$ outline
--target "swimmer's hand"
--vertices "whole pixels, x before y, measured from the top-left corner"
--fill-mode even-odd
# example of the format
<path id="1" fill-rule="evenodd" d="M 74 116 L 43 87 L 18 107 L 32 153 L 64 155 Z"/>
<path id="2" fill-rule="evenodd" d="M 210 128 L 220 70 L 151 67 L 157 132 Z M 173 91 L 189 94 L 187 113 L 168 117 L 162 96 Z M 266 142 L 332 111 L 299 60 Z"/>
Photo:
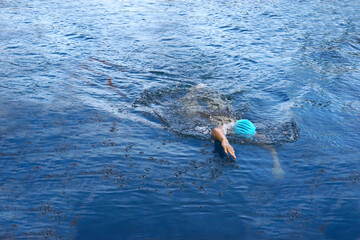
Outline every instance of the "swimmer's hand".
<path id="1" fill-rule="evenodd" d="M 220 141 L 225 153 L 228 154 L 229 154 L 235 159 L 236 159 L 235 152 L 233 148 L 229 143 L 228 139 L 227 139 L 222 125 L 216 128 L 212 129 L 212 135 L 216 140 Z"/>
<path id="2" fill-rule="evenodd" d="M 224 150 L 224 151 L 226 154 L 230 154 L 235 160 L 236 158 L 235 152 L 233 148 L 229 143 L 227 139 L 226 139 L 222 141 L 221 144 Z"/>

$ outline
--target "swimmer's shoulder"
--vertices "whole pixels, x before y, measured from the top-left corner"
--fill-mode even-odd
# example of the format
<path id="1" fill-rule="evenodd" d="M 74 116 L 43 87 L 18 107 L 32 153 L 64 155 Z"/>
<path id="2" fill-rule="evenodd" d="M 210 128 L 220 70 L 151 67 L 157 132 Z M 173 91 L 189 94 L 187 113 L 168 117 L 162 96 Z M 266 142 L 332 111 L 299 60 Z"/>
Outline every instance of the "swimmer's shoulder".
<path id="1" fill-rule="evenodd" d="M 228 118 L 227 118 L 225 122 L 222 124 L 225 135 L 227 135 L 233 132 L 233 128 L 236 122 L 236 119 Z"/>

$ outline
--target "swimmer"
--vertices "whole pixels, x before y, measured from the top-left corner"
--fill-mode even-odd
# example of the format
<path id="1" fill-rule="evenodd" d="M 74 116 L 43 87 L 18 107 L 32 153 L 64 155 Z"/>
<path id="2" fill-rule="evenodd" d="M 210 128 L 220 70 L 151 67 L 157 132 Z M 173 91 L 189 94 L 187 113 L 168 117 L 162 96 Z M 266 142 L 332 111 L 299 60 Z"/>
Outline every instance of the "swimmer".
<path id="1" fill-rule="evenodd" d="M 238 138 L 253 144 L 261 145 L 266 149 L 270 151 L 274 161 L 273 169 L 273 175 L 279 178 L 283 177 L 284 173 L 283 169 L 281 167 L 276 150 L 272 145 L 262 144 L 266 139 L 264 135 L 257 133 L 255 125 L 251 121 L 244 119 L 236 120 L 233 113 L 230 102 L 220 98 L 216 93 L 210 91 L 206 91 L 206 84 L 198 84 L 190 89 L 189 93 L 182 99 L 184 105 L 187 109 L 187 113 L 191 115 L 201 114 L 207 118 L 216 128 L 211 129 L 211 134 L 214 139 L 220 142 L 223 149 L 226 155 L 229 154 L 235 159 L 236 159 L 235 151 L 227 139 L 226 135 L 232 133 Z M 199 103 L 199 99 L 204 102 L 206 102 L 206 107 L 200 104 Z M 208 109 L 204 110 L 204 108 Z"/>
<path id="2" fill-rule="evenodd" d="M 281 167 L 276 150 L 272 144 L 283 142 L 295 142 L 299 135 L 296 128 L 296 123 L 285 124 L 275 130 L 272 128 L 267 128 L 268 136 L 261 135 L 264 124 L 258 124 L 258 130 L 255 125 L 248 120 L 242 118 L 242 114 L 236 113 L 232 107 L 231 97 L 220 94 L 216 91 L 208 88 L 205 84 L 199 84 L 186 89 L 185 95 L 182 87 L 177 87 L 170 91 L 166 91 L 144 92 L 143 98 L 138 101 L 147 106 L 154 105 L 153 112 L 164 126 L 179 134 L 198 137 L 207 139 L 211 136 L 216 140 L 215 145 L 216 150 L 219 146 L 221 151 L 236 159 L 235 152 L 229 141 L 259 145 L 270 151 L 274 161 L 273 174 L 276 177 L 282 177 L 284 173 Z M 284 127 L 286 131 L 278 132 Z"/>
<path id="3" fill-rule="evenodd" d="M 229 142 L 226 136 L 228 132 L 234 131 L 235 136 L 249 140 L 253 138 L 257 138 L 261 140 L 265 137 L 257 133 L 255 125 L 250 121 L 246 119 L 241 119 L 236 121 L 233 121 L 220 125 L 212 130 L 211 134 L 213 138 L 220 142 L 222 146 L 225 153 L 231 155 L 235 160 L 236 158 L 235 151 Z M 277 153 L 274 147 L 270 145 L 263 145 L 263 147 L 271 152 L 274 161 L 274 165 L 272 170 L 274 177 L 282 178 L 284 174 L 283 168 L 282 170 L 278 157 Z"/>

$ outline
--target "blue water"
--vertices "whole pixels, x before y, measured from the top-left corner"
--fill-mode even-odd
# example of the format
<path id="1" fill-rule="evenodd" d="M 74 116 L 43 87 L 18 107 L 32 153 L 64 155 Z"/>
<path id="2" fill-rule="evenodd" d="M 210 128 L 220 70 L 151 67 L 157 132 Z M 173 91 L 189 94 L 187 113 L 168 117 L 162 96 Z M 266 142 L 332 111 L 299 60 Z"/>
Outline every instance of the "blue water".
<path id="1" fill-rule="evenodd" d="M 360 239 L 360 143 L 359 139 L 360 101 L 360 2 L 356 0 L 317 0 L 311 1 L 289 0 L 246 1 L 240 0 L 159 1 L 137 0 L 46 1 L 32 0 L 0 0 L 0 239 Z M 149 89 L 170 89 L 177 84 L 194 85 L 202 82 L 210 88 L 232 97 L 234 108 L 244 110 L 244 116 L 254 121 L 279 124 L 293 118 L 300 130 L 300 137 L 295 143 L 275 144 L 284 173 L 284 178 L 275 178 L 272 173 L 272 158 L 270 152 L 259 146 L 233 143 L 238 159 L 222 158 L 209 139 L 181 135 L 164 126 L 149 109 L 136 108 L 133 104 Z"/>

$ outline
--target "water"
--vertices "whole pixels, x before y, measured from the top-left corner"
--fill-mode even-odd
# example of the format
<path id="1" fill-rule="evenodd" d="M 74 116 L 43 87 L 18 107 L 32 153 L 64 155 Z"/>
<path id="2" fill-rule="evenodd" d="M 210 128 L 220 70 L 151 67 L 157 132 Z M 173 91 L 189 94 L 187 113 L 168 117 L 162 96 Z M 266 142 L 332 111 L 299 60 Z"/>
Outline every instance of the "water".
<path id="1" fill-rule="evenodd" d="M 1 0 L 0 5 L 0 191 L 0 239 L 356 239 L 360 238 L 359 143 L 359 119 L 360 2 L 347 0 L 284 1 L 280 0 L 256 1 L 148 1 L 144 0 L 42 1 L 17 1 Z M 210 139 L 179 135 L 166 127 L 149 108 L 143 109 L 134 105 L 146 90 L 170 89 L 177 84 L 191 86 L 202 83 L 232 98 L 233 107 L 255 122 L 281 124 L 293 118 L 300 130 L 300 137 L 296 142 L 275 144 L 285 176 L 280 180 L 272 175 L 272 158 L 270 152 L 258 146 L 233 143 L 238 159 L 223 158 L 216 152 Z"/>

